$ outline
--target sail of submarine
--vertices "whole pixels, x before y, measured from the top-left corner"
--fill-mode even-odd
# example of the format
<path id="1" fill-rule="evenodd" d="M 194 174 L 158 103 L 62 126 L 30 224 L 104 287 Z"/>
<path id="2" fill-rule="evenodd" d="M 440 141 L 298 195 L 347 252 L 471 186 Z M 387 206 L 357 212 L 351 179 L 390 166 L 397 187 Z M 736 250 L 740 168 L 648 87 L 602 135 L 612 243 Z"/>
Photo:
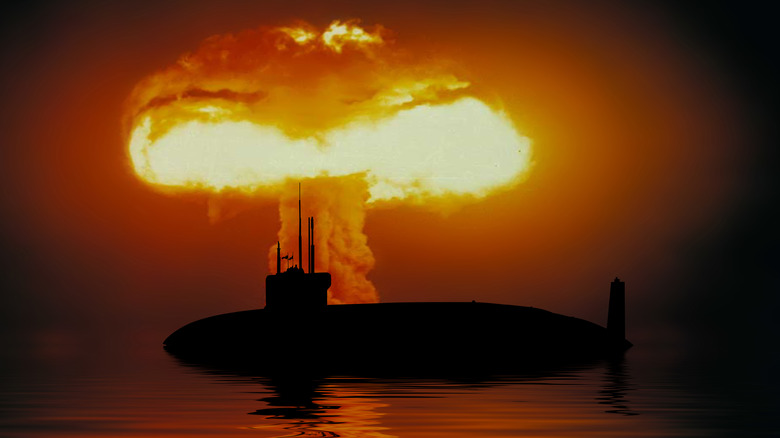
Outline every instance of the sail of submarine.
<path id="1" fill-rule="evenodd" d="M 294 265 L 282 272 L 281 267 L 281 245 L 277 241 L 277 270 L 275 274 L 271 274 L 266 277 L 266 308 L 270 311 L 301 311 L 323 309 L 327 304 L 327 292 L 331 285 L 331 276 L 328 272 L 314 273 L 315 260 L 314 234 L 314 217 L 307 218 L 308 250 L 307 273 L 300 266 Z M 298 212 L 299 216 L 298 252 L 298 260 L 302 263 L 303 258 L 302 249 L 300 185 L 299 186 Z"/>
<path id="2" fill-rule="evenodd" d="M 298 366 L 315 358 L 326 358 L 328 369 L 360 371 L 382 367 L 404 368 L 413 371 L 424 363 L 450 367 L 488 367 L 492 369 L 511 370 L 534 363 L 602 357 L 619 354 L 633 345 L 625 338 L 625 283 L 617 278 L 611 283 L 607 328 L 585 320 L 531 307 L 475 302 L 417 302 L 328 305 L 327 293 L 331 285 L 331 275 L 326 272 L 315 272 L 314 216 L 307 219 L 308 251 L 306 270 L 302 267 L 302 216 L 299 184 L 299 203 L 298 264 L 282 270 L 281 244 L 277 242 L 276 272 L 268 275 L 265 282 L 265 308 L 212 316 L 188 324 L 171 334 L 164 342 L 165 348 L 175 355 L 209 361 L 217 358 L 235 363 L 283 367 Z"/>

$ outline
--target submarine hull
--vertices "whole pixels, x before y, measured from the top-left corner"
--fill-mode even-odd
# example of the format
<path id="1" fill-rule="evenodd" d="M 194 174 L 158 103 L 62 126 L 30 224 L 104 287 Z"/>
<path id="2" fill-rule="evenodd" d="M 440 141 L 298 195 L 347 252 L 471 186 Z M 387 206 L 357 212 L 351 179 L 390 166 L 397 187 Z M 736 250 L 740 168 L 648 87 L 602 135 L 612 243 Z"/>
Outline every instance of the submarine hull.
<path id="1" fill-rule="evenodd" d="M 190 323 L 171 334 L 164 342 L 166 350 L 183 360 L 216 366 L 241 367 L 279 371 L 310 367 L 333 372 L 357 372 L 365 370 L 473 370 L 510 371 L 576 361 L 586 361 L 618 355 L 632 345 L 624 339 L 615 339 L 605 328 L 584 320 L 529 307 L 472 302 L 468 303 L 393 303 L 334 305 L 306 312 L 289 312 L 261 309 L 217 315 Z"/>

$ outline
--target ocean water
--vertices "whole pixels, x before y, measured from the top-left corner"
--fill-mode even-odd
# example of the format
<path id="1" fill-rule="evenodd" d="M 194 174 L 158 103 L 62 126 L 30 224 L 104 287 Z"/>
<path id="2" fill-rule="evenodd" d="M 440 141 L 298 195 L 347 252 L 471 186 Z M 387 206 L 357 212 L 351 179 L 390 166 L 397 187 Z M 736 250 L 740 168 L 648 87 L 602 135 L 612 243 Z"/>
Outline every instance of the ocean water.
<path id="1" fill-rule="evenodd" d="M 448 376 L 444 369 L 441 376 L 270 376 L 234 373 L 184 364 L 164 351 L 155 338 L 92 344 L 53 334 L 41 342 L 4 347 L 0 393 L 0 436 L 7 437 L 202 437 L 295 437 L 627 437 L 710 437 L 780 436 L 777 388 L 764 371 L 746 372 L 744 367 L 731 368 L 726 362 L 691 356 L 682 348 L 637 345 L 619 359 L 556 369 L 506 375 Z"/>

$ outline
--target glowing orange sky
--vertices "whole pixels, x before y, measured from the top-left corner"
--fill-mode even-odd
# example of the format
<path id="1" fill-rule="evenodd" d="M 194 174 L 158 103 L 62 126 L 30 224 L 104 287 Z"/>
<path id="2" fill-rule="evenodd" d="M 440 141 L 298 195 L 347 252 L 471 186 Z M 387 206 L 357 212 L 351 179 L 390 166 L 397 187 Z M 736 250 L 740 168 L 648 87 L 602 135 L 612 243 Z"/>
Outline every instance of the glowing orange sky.
<path id="1" fill-rule="evenodd" d="M 473 300 L 529 305 L 604 322 L 608 283 L 616 274 L 627 280 L 629 318 L 642 325 L 642 310 L 679 299 L 668 287 L 684 276 L 688 252 L 732 215 L 749 169 L 751 124 L 747 105 L 716 60 L 689 40 L 662 11 L 651 6 L 526 5 L 503 2 L 477 7 L 473 4 L 329 4 L 249 5 L 231 2 L 218 6 L 140 8 L 102 4 L 87 11 L 52 14 L 16 58 L 21 76 L 8 91 L 7 117 L 3 120 L 11 143 L 20 145 L 7 157 L 14 165 L 5 174 L 9 209 L 8 226 L 22 251 L 40 257 L 47 275 L 32 275 L 36 290 L 51 291 L 66 283 L 71 293 L 40 292 L 29 300 L 50 303 L 52 322 L 69 309 L 76 324 L 97 312 L 108 320 L 131 319 L 140 314 L 171 330 L 198 317 L 262 305 L 262 280 L 268 271 L 267 250 L 279 238 L 278 192 L 254 198 L 233 191 L 216 197 L 200 193 L 174 194 L 156 190 L 138 179 L 127 155 L 126 99 L 140 82 L 171 65 L 210 36 L 236 34 L 263 26 L 293 26 L 302 19 L 321 31 L 334 20 L 357 18 L 373 33 L 381 24 L 383 40 L 435 65 L 441 76 L 469 81 L 469 95 L 502 112 L 518 134 L 533 140 L 533 168 L 524 182 L 467 203 L 448 202 L 377 206 L 366 211 L 364 232 L 377 265 L 367 275 L 385 301 Z M 299 138 L 333 124 L 342 112 L 335 111 L 327 117 L 300 114 L 308 131 L 286 133 Z"/>
<path id="2" fill-rule="evenodd" d="M 209 36 L 195 52 L 185 54 L 173 65 L 142 80 L 128 99 L 126 118 L 129 131 L 128 148 L 134 170 L 141 180 L 170 192 L 207 192 L 219 199 L 225 191 L 236 190 L 250 197 L 293 192 L 288 182 L 305 179 L 306 192 L 316 193 L 306 205 L 307 213 L 317 217 L 319 255 L 317 269 L 330 272 L 333 277 L 328 299 L 331 304 L 379 301 L 379 296 L 367 277 L 374 263 L 363 229 L 365 208 L 379 202 L 417 202 L 436 209 L 442 203 L 475 201 L 499 189 L 507 190 L 525 178 L 531 167 L 531 140 L 517 132 L 508 115 L 494 102 L 495 109 L 480 98 L 479 88 L 446 68 L 447 60 L 417 57 L 385 40 L 389 32 L 382 27 L 364 28 L 357 20 L 335 21 L 322 30 L 302 21 L 292 26 L 264 27 L 235 34 Z M 280 208 L 280 240 L 286 251 L 296 242 L 296 210 Z M 276 262 L 276 246 L 271 245 L 269 265 L 272 270 Z M 292 252 L 299 265 L 305 256 Z"/>
<path id="3" fill-rule="evenodd" d="M 501 301 L 513 301 L 515 283 L 526 284 L 522 294 L 539 300 L 545 278 L 566 279 L 632 271 L 644 254 L 668 250 L 657 246 L 691 230 L 720 201 L 695 195 L 701 190 L 718 193 L 719 175 L 680 184 L 705 152 L 710 162 L 730 159 L 721 149 L 704 146 L 715 137 L 719 143 L 732 141 L 733 131 L 717 133 L 717 118 L 736 117 L 727 106 L 707 104 L 713 97 L 695 78 L 695 67 L 664 35 L 647 41 L 644 33 L 656 30 L 641 17 L 624 16 L 638 27 L 628 34 L 624 25 L 608 19 L 586 24 L 564 15 L 553 22 L 533 23 L 508 33 L 505 28 L 487 28 L 466 38 L 431 28 L 439 50 L 434 57 L 429 46 L 416 47 L 388 26 L 357 27 L 337 21 L 322 29 L 304 22 L 210 37 L 199 49 L 139 83 L 129 101 L 132 130 L 130 150 L 137 173 L 152 183 L 205 189 L 278 187 L 285 179 L 369 171 L 369 200 L 396 197 L 401 185 L 386 191 L 378 166 L 359 157 L 362 141 L 337 156 L 331 165 L 320 152 L 350 144 L 346 137 L 332 137 L 328 130 L 345 126 L 358 133 L 353 121 L 367 116 L 374 137 L 359 135 L 358 139 L 388 138 L 389 147 L 397 149 L 399 136 L 376 126 L 376 119 L 440 103 L 455 109 L 469 93 L 501 103 L 515 128 L 538 140 L 538 169 L 531 180 L 509 192 L 476 204 L 491 218 L 468 217 L 472 208 L 446 200 L 422 199 L 423 211 L 456 210 L 456 217 L 428 217 L 431 229 L 455 223 L 468 232 L 433 233 L 413 221 L 398 218 L 368 236 L 388 248 L 386 272 L 411 269 L 383 288 L 391 300 L 405 279 L 433 293 L 436 299 L 474 299 L 476 287 L 462 288 L 460 279 L 450 282 L 451 272 L 471 272 Z M 256 146 L 233 146 L 234 138 L 265 138 L 272 144 L 282 144 L 286 134 L 291 152 L 268 156 L 273 167 L 255 170 L 244 164 L 258 159 L 247 151 Z M 432 260 L 423 257 L 426 275 L 420 277 L 415 262 L 406 268 L 404 261 L 417 260 L 417 245 L 445 252 Z M 494 137 L 497 128 L 478 125 L 479 117 L 469 115 L 478 137 L 464 143 L 464 151 L 476 146 L 479 136 Z M 336 44 L 327 38 L 337 26 L 354 30 L 359 37 Z M 501 254 L 488 264 L 473 249 L 488 240 L 486 254 Z M 408 162 L 431 161 L 422 154 L 412 141 Z M 479 172 L 455 168 L 454 174 L 474 173 L 463 181 L 477 184 Z M 295 241 L 295 226 L 279 236 L 288 246 Z M 274 127 L 278 133 L 255 130 L 239 121 Z M 418 128 L 402 125 L 395 130 L 414 138 Z M 233 193 L 210 199 L 226 208 Z M 383 153 L 371 152 L 365 157 L 386 164 Z M 386 174 L 396 176 L 405 164 L 392 164 Z M 322 145 L 302 143 L 313 136 L 326 139 Z M 655 261 L 656 269 L 672 269 L 663 258 Z M 682 212 L 675 206 L 682 202 L 697 205 Z M 589 254 L 604 251 L 596 266 Z M 385 41 L 391 37 L 400 41 L 389 50 Z M 369 250 L 353 247 L 342 256 Z M 467 253 L 476 256 L 457 259 L 451 255 Z M 449 134 L 443 124 L 434 135 Z M 382 215 L 393 217 L 398 214 L 387 208 Z M 501 274 L 519 271 L 521 279 Z M 285 157 L 293 164 L 279 168 Z M 621 40 L 608 33 L 626 35 Z M 527 163 L 513 172 L 521 174 Z M 573 290 L 575 282 L 561 288 Z M 296 220 L 292 209 L 287 220 Z"/>

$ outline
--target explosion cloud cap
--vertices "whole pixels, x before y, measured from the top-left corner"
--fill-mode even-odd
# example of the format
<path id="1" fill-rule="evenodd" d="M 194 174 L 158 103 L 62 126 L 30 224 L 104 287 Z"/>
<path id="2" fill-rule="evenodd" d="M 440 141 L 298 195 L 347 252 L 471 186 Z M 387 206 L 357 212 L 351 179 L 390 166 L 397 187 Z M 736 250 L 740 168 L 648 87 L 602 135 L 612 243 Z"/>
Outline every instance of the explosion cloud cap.
<path id="1" fill-rule="evenodd" d="M 264 27 L 232 35 L 216 35 L 205 40 L 197 51 L 183 56 L 175 64 L 140 81 L 127 101 L 125 122 L 130 156 L 135 173 L 149 184 L 175 189 L 217 192 L 230 188 L 253 193 L 273 190 L 290 179 L 360 175 L 367 181 L 369 202 L 455 195 L 481 196 L 523 180 L 531 164 L 531 140 L 517 132 L 509 116 L 480 97 L 472 82 L 458 77 L 449 61 L 427 57 L 420 59 L 397 47 L 383 27 L 363 28 L 355 21 L 335 21 L 324 31 L 306 23 L 283 27 Z"/>

